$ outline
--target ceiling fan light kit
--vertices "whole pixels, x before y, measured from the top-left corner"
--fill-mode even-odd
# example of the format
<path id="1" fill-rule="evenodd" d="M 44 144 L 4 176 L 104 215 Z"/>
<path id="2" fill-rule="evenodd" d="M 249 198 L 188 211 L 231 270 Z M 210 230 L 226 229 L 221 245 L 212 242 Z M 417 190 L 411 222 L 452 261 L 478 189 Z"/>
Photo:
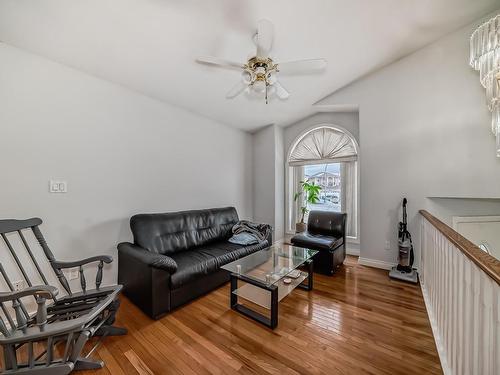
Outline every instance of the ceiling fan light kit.
<path id="1" fill-rule="evenodd" d="M 282 100 L 286 100 L 290 95 L 288 91 L 282 86 L 278 80 L 278 74 L 305 74 L 316 71 L 320 71 L 326 68 L 326 60 L 322 59 L 315 59 L 303 60 L 281 63 L 275 63 L 269 55 L 272 46 L 274 30 L 272 23 L 267 20 L 260 20 L 258 24 L 257 32 L 254 38 L 257 47 L 256 54 L 243 64 L 210 56 L 200 57 L 196 60 L 198 63 L 233 69 L 237 69 L 242 70 L 241 76 L 241 80 L 226 94 L 226 98 L 232 99 L 245 92 L 251 97 L 264 98 L 267 105 L 269 98 L 275 96 Z"/>

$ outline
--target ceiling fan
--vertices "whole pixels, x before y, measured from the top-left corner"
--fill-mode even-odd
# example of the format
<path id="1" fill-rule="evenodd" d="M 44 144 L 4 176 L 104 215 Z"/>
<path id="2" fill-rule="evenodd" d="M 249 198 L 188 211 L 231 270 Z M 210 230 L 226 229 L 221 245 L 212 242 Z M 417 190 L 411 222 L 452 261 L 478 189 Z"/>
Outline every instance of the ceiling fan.
<path id="1" fill-rule="evenodd" d="M 207 56 L 200 57 L 195 60 L 199 63 L 211 65 L 225 68 L 241 70 L 241 81 L 237 84 L 226 94 L 226 98 L 230 99 L 234 98 L 243 92 L 260 96 L 264 95 L 267 105 L 269 96 L 276 95 L 279 99 L 284 100 L 288 98 L 290 94 L 278 81 L 278 74 L 305 74 L 322 70 L 326 67 L 327 63 L 325 59 L 309 59 L 279 63 L 275 63 L 269 55 L 273 41 L 274 28 L 272 23 L 267 20 L 260 20 L 258 23 L 257 32 L 254 37 L 254 41 L 257 47 L 255 56 L 250 57 L 246 63 L 239 63 L 215 57 Z"/>

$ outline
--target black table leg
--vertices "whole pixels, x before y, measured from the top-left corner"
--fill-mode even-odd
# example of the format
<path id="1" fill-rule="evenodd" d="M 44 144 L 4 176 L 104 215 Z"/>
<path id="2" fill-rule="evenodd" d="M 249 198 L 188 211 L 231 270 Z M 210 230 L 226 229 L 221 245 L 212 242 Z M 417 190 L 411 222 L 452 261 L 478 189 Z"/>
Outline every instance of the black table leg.
<path id="1" fill-rule="evenodd" d="M 230 276 L 231 288 L 230 293 L 231 309 L 232 309 L 252 319 L 273 329 L 278 325 L 278 287 L 275 285 L 267 285 L 241 275 L 233 274 L 233 272 Z M 233 293 L 238 287 L 238 279 L 260 288 L 264 289 L 270 292 L 271 296 L 271 301 L 270 318 L 253 310 L 239 303 L 238 302 L 238 294 Z"/>
<path id="2" fill-rule="evenodd" d="M 273 330 L 278 324 L 278 290 L 277 286 L 273 286 L 275 287 L 271 290 L 271 311 L 270 326 Z"/>
<path id="3" fill-rule="evenodd" d="M 313 289 L 313 272 L 314 268 L 313 265 L 313 261 L 314 260 L 310 259 L 303 264 L 307 266 L 308 277 L 307 278 L 307 282 L 306 284 L 302 283 L 297 286 L 300 288 L 309 291 Z"/>

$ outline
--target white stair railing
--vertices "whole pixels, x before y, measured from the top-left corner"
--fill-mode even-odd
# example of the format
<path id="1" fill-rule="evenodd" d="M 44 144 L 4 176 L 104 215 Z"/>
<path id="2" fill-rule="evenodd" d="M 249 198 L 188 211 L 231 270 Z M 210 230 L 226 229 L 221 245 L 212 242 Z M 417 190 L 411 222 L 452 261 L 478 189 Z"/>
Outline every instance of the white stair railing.
<path id="1" fill-rule="evenodd" d="M 476 246 L 449 227 L 425 211 L 421 211 L 422 217 L 422 231 L 420 271 L 420 281 L 427 309 L 444 373 L 451 375 L 496 375 L 500 374 L 500 262 L 482 251 Z"/>

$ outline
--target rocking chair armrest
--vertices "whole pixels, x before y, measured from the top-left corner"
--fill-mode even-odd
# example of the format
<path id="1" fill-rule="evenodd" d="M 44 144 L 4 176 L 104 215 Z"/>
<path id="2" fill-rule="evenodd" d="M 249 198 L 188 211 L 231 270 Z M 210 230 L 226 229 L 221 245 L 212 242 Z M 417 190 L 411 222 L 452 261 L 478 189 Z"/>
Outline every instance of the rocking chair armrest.
<path id="1" fill-rule="evenodd" d="M 33 286 L 19 291 L 8 292 L 4 292 L 0 293 L 0 303 L 16 300 L 23 297 L 32 295 L 38 297 L 42 297 L 48 299 L 54 299 L 58 294 L 58 288 L 48 285 L 41 285 L 37 286 Z"/>
<path id="2" fill-rule="evenodd" d="M 108 264 L 112 262 L 113 260 L 114 259 L 110 256 L 105 255 L 101 255 L 99 256 L 95 256 L 87 258 L 82 260 L 74 261 L 55 261 L 52 263 L 54 268 L 61 269 L 78 267 L 80 266 L 95 262 L 103 262 Z"/>

